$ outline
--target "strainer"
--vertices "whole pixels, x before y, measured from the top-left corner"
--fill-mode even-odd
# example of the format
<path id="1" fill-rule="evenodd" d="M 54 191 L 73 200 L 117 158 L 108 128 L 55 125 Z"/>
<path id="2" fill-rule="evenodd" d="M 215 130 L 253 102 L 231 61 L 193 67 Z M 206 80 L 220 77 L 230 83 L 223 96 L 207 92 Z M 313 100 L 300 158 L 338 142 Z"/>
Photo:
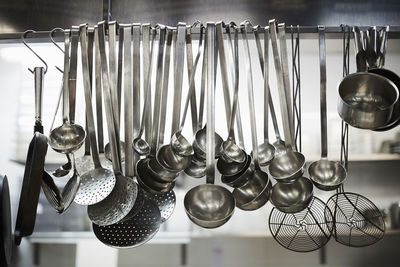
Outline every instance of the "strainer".
<path id="1" fill-rule="evenodd" d="M 93 231 L 96 237 L 104 244 L 115 248 L 132 248 L 137 247 L 151 240 L 158 231 L 161 223 L 161 215 L 156 203 L 150 200 L 146 200 L 143 207 L 137 215 L 131 219 L 127 221 L 106 226 L 100 226 L 93 223 Z"/>
<path id="2" fill-rule="evenodd" d="M 105 35 L 104 22 L 100 22 L 98 25 L 99 35 L 99 45 L 102 62 L 102 69 L 103 89 L 105 97 L 106 116 L 108 128 L 114 173 L 116 177 L 116 183 L 114 188 L 110 195 L 102 201 L 96 204 L 88 206 L 88 214 L 91 221 L 98 225 L 110 225 L 118 222 L 124 218 L 132 209 L 137 198 L 138 188 L 137 184 L 130 178 L 123 175 L 121 171 L 121 164 L 119 156 L 119 147 L 116 136 L 111 103 L 108 70 L 108 65 L 106 60 L 105 47 Z"/>

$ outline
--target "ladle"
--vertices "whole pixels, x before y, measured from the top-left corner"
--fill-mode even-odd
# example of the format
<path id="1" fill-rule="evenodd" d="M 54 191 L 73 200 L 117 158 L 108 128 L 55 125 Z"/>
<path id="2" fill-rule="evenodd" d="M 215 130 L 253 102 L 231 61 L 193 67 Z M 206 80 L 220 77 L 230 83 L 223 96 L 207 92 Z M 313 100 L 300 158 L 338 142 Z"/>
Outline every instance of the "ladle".
<path id="1" fill-rule="evenodd" d="M 178 150 L 183 143 L 182 135 L 178 133 L 176 137 L 182 140 L 174 142 L 174 135 L 171 139 L 170 144 L 164 145 L 160 147 L 157 151 L 156 156 L 157 161 L 166 169 L 177 173 L 182 171 L 190 165 L 191 161 L 191 153 L 187 156 L 183 156 L 176 152 L 173 147 L 173 143 L 177 146 Z M 186 24 L 182 23 L 178 23 L 177 32 L 177 42 L 175 46 L 175 50 L 176 60 L 184 60 L 179 54 L 184 54 L 185 49 L 184 48 L 185 42 L 180 42 L 185 39 L 186 31 Z M 177 127 L 173 124 L 176 122 L 176 116 L 180 117 L 180 108 L 176 108 L 175 104 L 176 105 L 180 105 L 180 94 L 182 90 L 180 81 L 175 81 L 174 96 L 174 104 L 172 125 L 171 129 L 173 130 Z M 180 70 L 180 64 L 175 64 L 174 70 L 176 76 L 180 79 L 180 75 L 176 75 Z M 187 142 L 189 146 L 183 145 L 191 151 L 191 145 Z M 155 110 L 159 111 L 160 107 L 155 105 Z M 158 112 L 153 119 L 159 119 Z M 186 116 L 188 105 L 186 105 L 185 110 L 186 110 L 184 115 Z M 182 128 L 178 128 L 177 132 L 182 130 Z M 188 100 L 190 100 L 190 95 L 188 95 Z M 183 123 L 185 118 L 184 117 L 182 121 Z"/>
<path id="2" fill-rule="evenodd" d="M 207 78 L 207 119 L 208 123 L 207 132 L 207 155 L 206 159 L 207 169 L 207 184 L 197 186 L 188 191 L 184 199 L 185 210 L 190 220 L 201 227 L 208 228 L 215 228 L 224 224 L 230 219 L 234 212 L 235 204 L 235 200 L 230 191 L 223 187 L 214 184 L 215 174 L 215 167 L 214 163 L 215 153 L 215 89 L 216 66 L 215 39 L 216 35 L 214 23 L 207 23 L 208 61 Z"/>
<path id="3" fill-rule="evenodd" d="M 239 78 L 239 69 L 238 54 L 237 37 L 237 33 L 235 30 L 235 39 L 234 60 L 235 70 L 234 93 L 232 110 L 231 114 L 228 132 L 229 130 L 228 138 L 221 145 L 221 159 L 228 163 L 232 163 L 232 162 L 240 164 L 246 162 L 246 153 L 237 145 L 235 141 L 234 130 L 234 121 L 236 117 L 236 114 L 238 102 Z M 218 41 L 219 50 L 223 49 L 223 40 Z M 222 24 L 217 24 L 217 33 L 218 31 L 222 32 Z M 222 59 L 221 62 L 221 69 L 224 68 L 226 69 L 226 65 L 222 64 Z"/>
<path id="4" fill-rule="evenodd" d="M 309 167 L 308 170 L 310 177 L 315 186 L 322 190 L 328 191 L 337 189 L 344 181 L 347 175 L 344 167 L 338 162 L 328 160 L 327 133 L 327 114 L 326 91 L 326 61 L 325 28 L 324 26 L 318 26 L 319 38 L 320 75 L 320 102 L 321 136 L 321 159 L 312 163 Z"/>
<path id="5" fill-rule="evenodd" d="M 201 130 L 203 122 L 204 104 L 206 80 L 207 58 L 207 35 L 205 35 L 204 38 L 203 60 L 202 62 L 201 85 L 200 92 L 199 111 L 198 120 L 198 124 L 196 133 Z M 185 173 L 191 177 L 196 178 L 201 178 L 205 176 L 206 172 L 206 164 L 205 159 L 197 154 L 194 149 L 195 154 L 192 156 L 192 160 L 188 168 L 185 169 Z M 194 148 L 195 144 L 195 140 L 192 147 Z"/>
<path id="6" fill-rule="evenodd" d="M 165 96 L 163 91 L 166 87 L 162 86 L 163 77 L 164 73 L 163 62 L 164 45 L 165 45 L 167 30 L 168 32 L 168 39 L 166 52 L 167 50 L 168 52 L 172 41 L 172 33 L 171 29 L 167 29 L 164 25 L 159 24 L 156 26 L 159 33 L 159 43 L 157 59 L 157 65 L 156 88 L 154 106 L 153 129 L 152 138 L 152 146 L 149 157 L 138 161 L 136 165 L 136 171 L 139 183 L 145 191 L 155 194 L 159 193 L 164 194 L 171 190 L 175 185 L 174 181 L 176 177 L 176 173 L 165 167 L 155 156 L 158 149 L 160 131 L 158 131 L 160 124 L 160 114 L 166 112 L 166 105 L 161 107 L 162 104 L 165 104 L 164 99 Z M 151 162 L 151 168 L 150 165 L 150 160 Z"/>
<path id="7" fill-rule="evenodd" d="M 66 30 L 64 34 L 65 38 L 65 45 L 64 68 L 64 73 L 63 78 L 64 82 L 63 91 L 63 125 L 52 130 L 48 139 L 49 145 L 56 151 L 60 153 L 71 153 L 79 149 L 82 145 L 85 139 L 86 134 L 84 128 L 76 124 L 71 124 L 68 118 L 69 111 L 68 100 L 69 91 L 68 88 L 69 57 L 70 39 L 70 32 Z"/>
<path id="8" fill-rule="evenodd" d="M 66 155 L 67 159 L 67 163 L 64 164 L 59 167 L 55 170 L 53 171 L 52 175 L 55 177 L 63 177 L 70 173 L 72 166 L 71 158 L 68 153 Z M 52 121 L 51 125 L 50 130 L 53 129 L 54 124 L 55 120 L 56 119 L 60 104 L 63 93 L 63 80 L 61 83 L 60 92 L 58 98 L 57 103 Z M 55 42 L 53 36 L 55 32 L 56 31 L 60 30 L 60 31 L 64 32 L 64 29 L 60 28 L 54 28 L 49 34 L 50 39 L 53 44 L 64 54 L 64 50 Z M 56 66 L 56 69 L 63 73 L 60 68 Z"/>
<path id="9" fill-rule="evenodd" d="M 145 95 L 144 99 L 145 103 L 143 107 L 143 109 L 141 123 L 138 136 L 133 140 L 132 146 L 136 153 L 140 154 L 138 155 L 146 156 L 150 154 L 151 150 L 150 146 L 145 139 L 141 138 L 144 132 L 147 115 L 147 113 L 150 107 L 150 100 L 151 80 L 152 64 L 153 52 L 155 36 L 153 36 L 153 38 L 151 42 L 150 59 L 150 60 L 147 72 L 147 81 L 148 79 L 147 87 L 145 91 Z"/>
<path id="10" fill-rule="evenodd" d="M 271 187 L 271 183 L 266 172 L 261 170 L 258 157 L 257 140 L 256 120 L 255 115 L 255 110 L 252 73 L 251 58 L 246 27 L 249 23 L 247 21 L 241 24 L 242 38 L 247 58 L 246 64 L 249 107 L 251 129 L 253 152 L 253 160 L 255 168 L 254 172 L 251 173 L 247 183 L 240 187 L 235 189 L 232 193 L 236 201 L 236 206 L 241 209 L 246 210 L 255 210 L 263 206 L 268 201 Z M 235 31 L 235 41 L 237 44 L 237 35 Z"/>
<path id="11" fill-rule="evenodd" d="M 182 132 L 184 125 L 188 109 L 190 99 L 193 93 L 194 89 L 194 80 L 198 63 L 202 52 L 203 46 L 203 27 L 200 27 L 199 48 L 195 60 L 189 82 L 189 88 L 185 103 L 180 125 L 178 131 L 174 133 L 171 139 L 170 143 L 175 152 L 181 156 L 185 157 L 192 156 L 194 153 L 191 143 L 183 136 Z"/>
<path id="12" fill-rule="evenodd" d="M 275 68 L 277 76 L 279 96 L 282 116 L 282 120 L 284 128 L 285 142 L 287 147 L 286 151 L 276 155 L 269 165 L 269 173 L 276 179 L 283 182 L 290 182 L 299 177 L 303 174 L 303 168 L 305 164 L 305 159 L 304 155 L 296 151 L 293 140 L 293 135 L 291 131 L 289 113 L 288 109 L 286 92 L 283 80 L 284 80 L 282 68 L 286 64 L 281 64 L 277 43 L 276 20 L 270 20 L 269 22 L 271 33 L 271 40 L 274 57 Z M 281 51 L 286 50 L 285 25 L 280 23 L 279 30 Z M 288 53 L 282 53 L 282 61 L 287 61 L 286 54 Z"/>
<path id="13" fill-rule="evenodd" d="M 264 59 L 262 51 L 261 44 L 258 32 L 259 27 L 254 27 L 254 34 L 261 68 L 264 78 L 264 143 L 258 146 L 257 151 L 258 149 L 259 164 L 262 166 L 267 166 L 274 157 L 275 155 L 275 147 L 269 143 L 268 111 L 270 94 L 269 87 L 269 29 L 265 29 L 264 40 Z"/>
<path id="14" fill-rule="evenodd" d="M 88 206 L 88 214 L 91 221 L 97 225 L 104 226 L 114 224 L 123 219 L 133 208 L 138 194 L 138 186 L 132 179 L 123 175 L 121 169 L 121 163 L 118 150 L 119 149 L 117 136 L 115 131 L 116 125 L 115 125 L 112 111 L 111 98 L 111 91 L 108 67 L 105 50 L 105 21 L 98 23 L 99 34 L 98 38 L 101 57 L 103 89 L 105 100 L 105 106 L 108 132 L 110 141 L 113 167 L 116 179 L 116 183 L 111 193 L 104 199 L 100 202 L 93 205 Z M 92 144 L 92 148 L 96 147 Z M 96 144 L 96 142 L 90 142 L 92 143 Z"/>
<path id="15" fill-rule="evenodd" d="M 96 136 L 94 122 L 93 109 L 91 99 L 91 86 L 89 78 L 89 70 L 87 50 L 87 46 L 86 25 L 80 27 L 81 39 L 82 61 L 82 66 L 84 87 L 84 91 L 86 107 L 86 114 L 88 129 L 88 133 L 90 140 L 91 152 L 94 165 L 94 169 L 89 170 L 81 175 L 81 184 L 74 200 L 77 204 L 84 205 L 92 205 L 103 200 L 111 194 L 116 184 L 116 177 L 113 172 L 102 167 L 97 146 Z M 99 47 L 99 35 L 95 36 L 96 47 Z M 95 64 L 101 64 L 97 60 Z"/>

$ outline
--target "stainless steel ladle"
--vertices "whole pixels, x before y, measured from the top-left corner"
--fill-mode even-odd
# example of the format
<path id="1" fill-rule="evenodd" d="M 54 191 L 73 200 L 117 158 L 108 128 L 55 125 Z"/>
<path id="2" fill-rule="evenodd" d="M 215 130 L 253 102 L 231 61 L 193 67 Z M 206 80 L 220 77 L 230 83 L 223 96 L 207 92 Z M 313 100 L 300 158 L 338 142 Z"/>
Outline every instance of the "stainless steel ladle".
<path id="1" fill-rule="evenodd" d="M 199 46 L 198 50 L 193 67 L 193 69 L 190 77 L 188 94 L 187 95 L 183 112 L 180 125 L 178 131 L 175 132 L 171 138 L 171 142 L 170 143 L 174 151 L 181 156 L 187 157 L 193 155 L 194 153 L 191 143 L 183 136 L 182 132 L 184 125 L 188 109 L 190 99 L 193 93 L 194 89 L 194 83 L 197 66 L 203 49 L 203 28 L 201 25 L 200 29 Z"/>
<path id="2" fill-rule="evenodd" d="M 151 77 L 153 61 L 154 40 L 156 39 L 155 35 L 155 33 L 151 42 L 150 59 L 150 60 L 147 72 L 147 81 L 148 79 L 147 87 L 145 91 L 145 95 L 142 116 L 141 123 L 138 136 L 133 140 L 132 146 L 136 153 L 140 155 L 145 156 L 149 155 L 151 151 L 151 147 L 150 146 L 146 140 L 142 138 L 142 136 L 144 132 L 148 110 L 150 109 L 150 100 L 151 94 L 150 96 L 151 84 Z"/>
<path id="3" fill-rule="evenodd" d="M 221 157 L 225 162 L 230 163 L 234 162 L 235 163 L 241 163 L 245 162 L 247 156 L 246 155 L 245 151 L 238 146 L 235 141 L 234 130 L 234 121 L 236 117 L 236 113 L 238 104 L 239 78 L 239 66 L 238 49 L 237 32 L 235 29 L 234 48 L 234 61 L 235 71 L 234 94 L 232 111 L 229 124 L 229 130 L 228 138 L 221 145 Z M 218 30 L 222 31 L 222 26 L 220 23 L 217 27 L 217 32 Z M 223 46 L 223 39 L 218 42 L 219 47 Z M 222 66 L 222 68 L 226 68 L 226 66 Z"/>
<path id="4" fill-rule="evenodd" d="M 70 35 L 70 31 L 66 30 L 64 33 L 65 37 L 65 46 L 64 67 L 63 82 L 64 80 L 63 93 L 63 124 L 59 127 L 52 130 L 48 139 L 49 145 L 56 151 L 60 153 L 71 153 L 77 150 L 81 147 L 84 142 L 86 134 L 84 128 L 76 124 L 71 124 L 68 117 L 69 113 L 68 94 L 69 96 L 68 83 L 69 61 Z"/>
<path id="5" fill-rule="evenodd" d="M 309 167 L 308 170 L 310 177 L 315 186 L 322 190 L 328 191 L 337 189 L 344 181 L 347 175 L 345 168 L 339 162 L 328 160 L 327 129 L 327 114 L 326 91 L 326 63 L 325 28 L 324 26 L 318 26 L 319 38 L 319 47 L 320 69 L 320 108 L 321 130 L 321 159 L 312 163 Z"/>

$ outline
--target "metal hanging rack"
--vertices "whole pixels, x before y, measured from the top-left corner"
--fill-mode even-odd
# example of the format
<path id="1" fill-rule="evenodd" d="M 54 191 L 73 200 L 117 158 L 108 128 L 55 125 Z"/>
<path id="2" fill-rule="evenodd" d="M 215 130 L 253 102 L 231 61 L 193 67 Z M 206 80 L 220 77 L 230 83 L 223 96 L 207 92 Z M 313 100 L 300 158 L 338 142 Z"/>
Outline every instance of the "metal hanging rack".
<path id="1" fill-rule="evenodd" d="M 297 29 L 302 39 L 316 39 L 318 33 L 317 26 L 296 26 L 296 33 Z M 37 31 L 29 35 L 26 39 L 30 39 L 29 43 L 43 43 L 50 42 L 49 38 L 48 38 L 50 31 Z M 326 39 L 342 39 L 343 34 L 343 30 L 341 26 L 326 26 Z M 12 33 L 4 33 L 0 34 L 0 43 L 20 43 L 20 38 L 23 33 L 21 32 L 16 32 Z M 396 26 L 390 26 L 390 31 L 388 34 L 388 39 L 400 39 L 400 25 Z M 286 27 L 287 38 L 291 38 L 290 34 L 293 30 L 290 25 Z M 62 41 L 63 35 L 60 33 L 56 33 L 54 37 L 56 41 Z M 198 33 L 195 28 L 192 34 L 193 39 L 198 39 Z M 360 30 L 366 30 L 370 26 L 359 26 Z M 104 20 L 108 21 L 111 16 L 107 15 Z M 260 30 L 260 36 L 263 31 L 262 26 Z M 90 30 L 93 31 L 93 29 Z"/>

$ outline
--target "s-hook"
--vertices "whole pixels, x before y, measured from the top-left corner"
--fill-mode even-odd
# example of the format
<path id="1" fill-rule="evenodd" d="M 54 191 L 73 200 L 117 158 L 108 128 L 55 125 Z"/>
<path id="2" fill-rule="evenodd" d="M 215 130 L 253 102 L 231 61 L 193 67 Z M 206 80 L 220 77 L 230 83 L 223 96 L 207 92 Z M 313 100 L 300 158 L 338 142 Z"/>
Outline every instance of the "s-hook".
<path id="1" fill-rule="evenodd" d="M 47 64 L 32 48 L 26 43 L 25 38 L 29 33 L 34 33 L 37 31 L 31 30 L 27 30 L 22 34 L 21 39 L 24 45 L 40 60 L 45 66 L 44 74 L 46 74 L 48 69 L 48 65 Z M 28 69 L 31 73 L 35 73 L 34 72 L 32 69 L 28 68 Z"/>

